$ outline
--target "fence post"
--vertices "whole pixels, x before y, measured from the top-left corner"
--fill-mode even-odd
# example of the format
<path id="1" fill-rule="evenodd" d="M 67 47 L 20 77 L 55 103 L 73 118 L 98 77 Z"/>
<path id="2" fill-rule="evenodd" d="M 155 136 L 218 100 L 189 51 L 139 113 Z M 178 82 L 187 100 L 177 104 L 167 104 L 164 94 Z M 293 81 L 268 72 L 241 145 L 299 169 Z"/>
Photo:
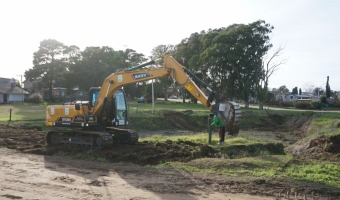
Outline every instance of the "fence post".
<path id="1" fill-rule="evenodd" d="M 211 124 L 211 120 L 213 115 L 210 114 L 208 118 L 208 143 L 211 144 L 212 135 Z"/>
<path id="2" fill-rule="evenodd" d="M 9 119 L 8 124 L 9 125 L 11 121 L 12 112 L 12 108 L 10 108 L 10 115 Z"/>

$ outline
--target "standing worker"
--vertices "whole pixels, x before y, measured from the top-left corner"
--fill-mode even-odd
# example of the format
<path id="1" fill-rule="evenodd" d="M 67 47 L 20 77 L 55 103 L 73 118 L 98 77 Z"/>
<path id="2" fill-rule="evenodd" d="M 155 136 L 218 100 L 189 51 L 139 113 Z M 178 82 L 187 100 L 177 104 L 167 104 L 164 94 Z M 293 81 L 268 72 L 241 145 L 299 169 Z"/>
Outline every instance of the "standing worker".
<path id="1" fill-rule="evenodd" d="M 223 122 L 215 115 L 214 114 L 213 123 L 210 125 L 216 125 L 219 129 L 219 144 L 222 145 L 224 144 L 225 136 L 225 126 Z"/>

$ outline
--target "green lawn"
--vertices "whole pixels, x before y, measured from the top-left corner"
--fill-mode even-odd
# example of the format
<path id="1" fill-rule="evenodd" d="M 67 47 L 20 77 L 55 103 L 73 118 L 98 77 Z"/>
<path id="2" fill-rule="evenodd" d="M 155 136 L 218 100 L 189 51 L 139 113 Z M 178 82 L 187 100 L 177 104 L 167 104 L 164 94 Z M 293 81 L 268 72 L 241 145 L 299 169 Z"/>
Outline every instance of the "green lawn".
<path id="1" fill-rule="evenodd" d="M 46 105 L 42 104 L 33 104 L 23 103 L 25 104 L 17 103 L 19 104 L 0 105 L 0 121 L 8 121 L 10 118 L 10 114 L 12 120 L 28 121 L 31 120 L 44 120 L 45 116 L 45 113 Z"/>

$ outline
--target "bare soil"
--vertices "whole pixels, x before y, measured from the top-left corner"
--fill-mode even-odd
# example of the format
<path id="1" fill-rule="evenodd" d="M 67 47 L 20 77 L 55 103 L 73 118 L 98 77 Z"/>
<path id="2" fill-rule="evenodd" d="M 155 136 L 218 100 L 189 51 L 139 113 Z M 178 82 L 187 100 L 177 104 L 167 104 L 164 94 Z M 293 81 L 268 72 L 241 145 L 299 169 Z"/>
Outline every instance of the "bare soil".
<path id="1" fill-rule="evenodd" d="M 194 159 L 205 157 L 215 157 L 219 153 L 207 145 L 184 141 L 167 141 L 163 143 L 140 142 L 134 145 L 115 144 L 112 149 L 96 150 L 91 151 L 80 149 L 72 149 L 47 147 L 45 143 L 45 132 L 40 131 L 36 128 L 0 125 L 0 199 L 132 199 L 213 199 L 288 199 L 292 198 L 299 199 L 340 199 L 340 191 L 309 184 L 292 182 L 287 180 L 239 180 L 234 178 L 217 175 L 190 174 L 174 169 L 163 170 L 148 166 L 169 161 L 187 162 Z M 332 138 L 321 138 L 296 145 L 288 150 L 299 155 L 308 155 L 316 158 L 321 157 L 338 162 L 339 145 L 340 141 L 339 137 Z M 310 116 L 306 116 L 305 120 L 298 119 L 295 123 L 291 121 L 291 126 L 295 126 L 295 131 L 303 131 L 308 124 Z M 62 152 L 69 152 L 79 158 L 69 157 Z M 269 120 L 283 121 L 280 117 L 276 116 Z M 104 158 L 110 162 L 101 162 L 99 158 Z M 280 123 L 276 123 L 278 127 L 282 128 Z M 93 159 L 98 161 L 89 161 L 85 159 Z M 294 135 L 298 132 L 289 132 Z M 262 123 L 268 124 L 267 120 Z M 324 149 L 325 143 L 328 148 Z M 270 127 L 275 127 L 273 123 Z"/>
<path id="2" fill-rule="evenodd" d="M 262 196 L 256 196 L 248 194 L 241 194 L 219 191 L 212 186 L 206 184 L 203 180 L 197 179 L 191 175 L 174 171 L 165 171 L 152 169 L 132 164 L 112 163 L 104 162 L 106 163 L 81 160 L 75 160 L 57 156 L 46 156 L 31 154 L 25 154 L 5 148 L 0 148 L 0 199 L 18 199 L 67 200 L 72 199 L 76 200 L 91 199 L 115 199 L 140 200 L 144 199 L 153 200 L 180 199 L 178 200 L 229 199 L 252 200 L 269 199 L 273 198 Z"/>

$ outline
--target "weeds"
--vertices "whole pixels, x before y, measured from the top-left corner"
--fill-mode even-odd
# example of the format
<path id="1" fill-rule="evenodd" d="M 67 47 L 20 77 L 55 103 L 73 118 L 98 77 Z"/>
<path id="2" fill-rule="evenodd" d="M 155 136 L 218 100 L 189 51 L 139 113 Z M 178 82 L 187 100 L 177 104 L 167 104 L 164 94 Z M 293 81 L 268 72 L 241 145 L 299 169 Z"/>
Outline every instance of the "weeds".
<path id="1" fill-rule="evenodd" d="M 340 164 L 338 163 L 329 163 L 325 162 L 321 163 L 317 161 L 312 161 L 311 163 L 299 165 L 300 164 L 293 164 L 286 169 L 287 176 L 297 180 L 302 180 L 306 181 L 322 183 L 328 185 L 340 188 Z"/>

